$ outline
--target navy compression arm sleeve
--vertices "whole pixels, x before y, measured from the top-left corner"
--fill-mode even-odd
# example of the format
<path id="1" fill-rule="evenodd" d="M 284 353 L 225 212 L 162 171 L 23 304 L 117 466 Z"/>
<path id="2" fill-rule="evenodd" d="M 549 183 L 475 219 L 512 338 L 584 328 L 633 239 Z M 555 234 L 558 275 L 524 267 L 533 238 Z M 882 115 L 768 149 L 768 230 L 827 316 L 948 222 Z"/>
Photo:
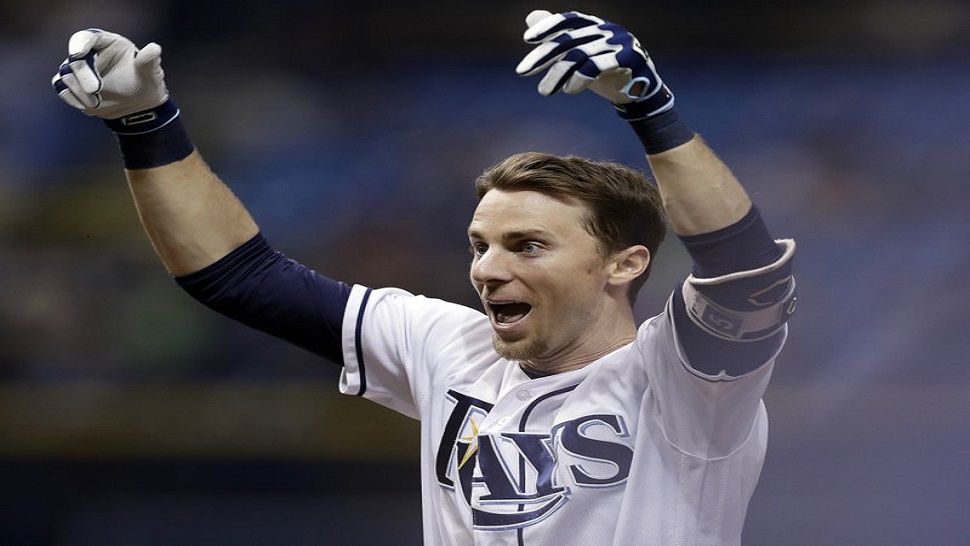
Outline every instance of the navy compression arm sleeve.
<path id="1" fill-rule="evenodd" d="M 752 270 L 772 263 L 782 257 L 782 252 L 771 237 L 756 207 L 752 205 L 748 213 L 736 223 L 714 232 L 680 238 L 694 262 L 693 275 L 699 278 L 712 278 L 735 272 Z M 782 331 L 761 341 L 749 342 L 728 341 L 711 335 L 703 330 L 689 318 L 680 286 L 674 292 L 673 309 L 674 319 L 681 344 L 692 367 L 708 375 L 716 375 L 723 370 L 730 376 L 739 376 L 751 371 L 763 364 L 774 354 L 781 339 Z M 726 294 L 735 298 L 743 298 L 745 294 Z M 731 302 L 718 302 L 729 307 Z"/>
<path id="2" fill-rule="evenodd" d="M 751 270 L 772 263 L 782 256 L 782 251 L 774 242 L 756 206 L 752 205 L 747 214 L 737 222 L 720 230 L 698 235 L 679 237 L 694 261 L 693 274 L 701 278 L 712 278 L 735 272 Z"/>
<path id="3" fill-rule="evenodd" d="M 251 327 L 285 340 L 336 363 L 343 365 L 341 334 L 344 310 L 350 293 L 350 286 L 321 275 L 301 263 L 287 258 L 268 244 L 261 234 L 257 235 L 215 263 L 197 272 L 177 278 L 176 282 L 196 299 L 210 308 Z"/>

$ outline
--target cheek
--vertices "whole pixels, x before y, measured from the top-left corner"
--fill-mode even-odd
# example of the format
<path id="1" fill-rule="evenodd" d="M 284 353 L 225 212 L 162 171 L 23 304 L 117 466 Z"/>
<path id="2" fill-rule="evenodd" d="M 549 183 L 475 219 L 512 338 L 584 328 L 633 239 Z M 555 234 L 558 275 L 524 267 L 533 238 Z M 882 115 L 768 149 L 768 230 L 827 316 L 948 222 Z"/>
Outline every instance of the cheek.
<path id="1" fill-rule="evenodd" d="M 604 282 L 599 268 L 594 266 L 590 267 L 584 265 L 564 271 L 557 275 L 555 281 L 550 282 L 551 286 L 550 293 L 553 298 L 552 307 L 559 309 L 578 309 L 588 308 L 595 299 L 602 293 Z"/>
<path id="2" fill-rule="evenodd" d="M 581 291 L 585 293 L 597 291 L 601 289 L 606 279 L 604 263 L 599 260 L 590 259 L 587 257 L 583 257 L 586 259 L 578 260 L 572 264 L 572 267 L 564 268 L 559 275 L 571 286 L 573 290 Z"/>

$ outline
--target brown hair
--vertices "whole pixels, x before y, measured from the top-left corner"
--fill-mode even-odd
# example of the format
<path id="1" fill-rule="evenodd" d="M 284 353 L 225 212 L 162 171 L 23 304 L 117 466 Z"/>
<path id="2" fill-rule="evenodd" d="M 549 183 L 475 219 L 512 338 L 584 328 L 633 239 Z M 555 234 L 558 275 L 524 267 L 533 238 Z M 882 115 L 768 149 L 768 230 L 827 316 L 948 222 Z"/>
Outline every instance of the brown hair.
<path id="1" fill-rule="evenodd" d="M 588 232 L 599 240 L 604 257 L 634 245 L 644 245 L 649 249 L 651 260 L 647 270 L 630 284 L 628 296 L 631 304 L 647 279 L 654 259 L 666 232 L 665 216 L 660 193 L 640 172 L 617 163 L 592 161 L 583 157 L 569 156 L 564 157 L 535 152 L 525 152 L 510 157 L 484 171 L 476 180 L 475 189 L 479 200 L 491 189 L 518 190 L 532 190 L 556 196 L 570 196 L 585 204 L 591 212 L 583 221 Z"/>

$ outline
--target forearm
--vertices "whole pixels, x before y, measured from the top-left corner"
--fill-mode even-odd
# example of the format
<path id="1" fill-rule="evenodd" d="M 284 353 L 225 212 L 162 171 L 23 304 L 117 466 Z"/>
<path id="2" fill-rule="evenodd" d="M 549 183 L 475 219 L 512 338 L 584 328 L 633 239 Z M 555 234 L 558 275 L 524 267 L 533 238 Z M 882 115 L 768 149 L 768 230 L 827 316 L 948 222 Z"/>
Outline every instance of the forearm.
<path id="1" fill-rule="evenodd" d="M 242 205 L 225 185 L 214 175 L 195 150 L 182 123 L 179 108 L 170 98 L 161 66 L 161 47 L 153 42 L 140 49 L 124 36 L 98 29 L 87 29 L 73 34 L 68 43 L 69 54 L 52 80 L 52 85 L 60 98 L 73 107 L 104 120 L 117 137 L 132 193 L 142 222 L 157 253 L 170 272 L 176 276 L 195 272 L 213 263 L 255 235 L 258 228 Z"/>
<path id="2" fill-rule="evenodd" d="M 211 170 L 197 151 L 193 151 L 188 157 L 159 167 L 144 169 L 126 169 L 126 174 L 139 216 L 154 249 L 165 266 L 173 276 L 181 276 L 198 271 L 214 263 L 257 234 L 258 228 L 246 209 L 231 191 Z"/>
<path id="3" fill-rule="evenodd" d="M 699 135 L 689 141 L 671 149 L 647 157 L 655 175 L 669 221 L 677 235 L 686 236 L 712 232 L 736 223 L 751 209 L 751 202 L 743 188 L 726 165 L 720 160 Z"/>

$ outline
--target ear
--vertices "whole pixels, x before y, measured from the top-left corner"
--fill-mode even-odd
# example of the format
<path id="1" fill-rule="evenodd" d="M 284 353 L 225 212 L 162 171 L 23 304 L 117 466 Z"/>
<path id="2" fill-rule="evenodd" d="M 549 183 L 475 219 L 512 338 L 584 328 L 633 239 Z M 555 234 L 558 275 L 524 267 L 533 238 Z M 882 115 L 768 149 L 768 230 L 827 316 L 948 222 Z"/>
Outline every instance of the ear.
<path id="1" fill-rule="evenodd" d="M 607 264 L 608 284 L 614 286 L 623 286 L 630 283 L 645 272 L 650 264 L 651 258 L 650 252 L 644 245 L 636 245 L 617 252 L 609 259 Z"/>

